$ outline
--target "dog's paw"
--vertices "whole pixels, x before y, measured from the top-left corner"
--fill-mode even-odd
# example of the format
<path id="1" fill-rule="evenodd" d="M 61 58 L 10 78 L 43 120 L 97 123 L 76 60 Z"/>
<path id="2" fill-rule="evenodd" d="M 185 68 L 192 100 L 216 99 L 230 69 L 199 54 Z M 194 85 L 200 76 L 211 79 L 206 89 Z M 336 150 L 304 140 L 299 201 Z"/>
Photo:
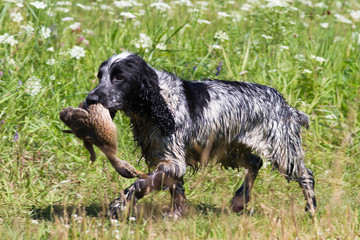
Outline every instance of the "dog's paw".
<path id="1" fill-rule="evenodd" d="M 163 217 L 166 218 L 174 220 L 177 220 L 183 217 L 184 216 L 184 212 L 179 210 L 170 210 L 168 211 L 164 213 L 163 212 Z"/>
<path id="2" fill-rule="evenodd" d="M 128 206 L 128 201 L 126 200 L 126 196 L 125 196 L 122 191 L 121 196 L 111 202 L 108 209 L 108 216 L 112 219 L 121 219 L 125 218 L 127 219 L 132 212 L 130 208 L 132 206 Z"/>

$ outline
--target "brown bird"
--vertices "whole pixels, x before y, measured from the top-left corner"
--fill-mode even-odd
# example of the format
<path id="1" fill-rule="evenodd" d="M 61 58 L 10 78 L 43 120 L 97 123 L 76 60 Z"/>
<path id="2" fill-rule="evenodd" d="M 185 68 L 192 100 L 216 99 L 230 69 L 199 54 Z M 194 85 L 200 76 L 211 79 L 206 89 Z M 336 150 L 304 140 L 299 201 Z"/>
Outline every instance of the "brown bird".
<path id="1" fill-rule="evenodd" d="M 116 157 L 117 147 L 117 132 L 116 127 L 112 120 L 108 109 L 107 109 L 101 104 L 95 104 L 85 107 L 84 103 L 81 103 L 77 108 L 69 107 L 63 109 L 60 113 L 60 119 L 72 130 L 63 130 L 63 132 L 70 133 L 74 133 L 76 137 L 80 138 L 84 143 L 85 148 L 90 152 L 90 160 L 94 163 L 96 156 L 93 145 L 97 146 L 105 155 L 119 174 L 126 178 L 147 178 L 147 174 L 137 170 L 131 164 Z"/>

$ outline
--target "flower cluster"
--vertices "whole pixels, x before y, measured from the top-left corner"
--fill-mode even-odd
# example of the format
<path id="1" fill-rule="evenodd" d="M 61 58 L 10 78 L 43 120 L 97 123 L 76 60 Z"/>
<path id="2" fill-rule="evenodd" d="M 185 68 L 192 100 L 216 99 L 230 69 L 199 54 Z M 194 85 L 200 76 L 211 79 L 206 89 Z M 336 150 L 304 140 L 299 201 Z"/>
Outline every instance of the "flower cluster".
<path id="1" fill-rule="evenodd" d="M 79 60 L 80 58 L 85 57 L 85 51 L 83 47 L 77 46 L 73 46 L 75 47 L 71 48 L 68 52 L 71 58 L 74 58 Z"/>
<path id="2" fill-rule="evenodd" d="M 10 34 L 6 33 L 2 35 L 0 35 L 0 44 L 2 43 L 11 45 L 12 46 L 18 43 L 17 39 L 16 41 L 13 35 L 8 35 Z"/>
<path id="3" fill-rule="evenodd" d="M 48 5 L 43 2 L 36 1 L 34 2 L 30 2 L 30 6 L 31 5 L 38 9 L 45 9 L 47 6 Z"/>
<path id="4" fill-rule="evenodd" d="M 134 48 L 141 49 L 145 49 L 146 53 L 148 50 L 152 45 L 152 41 L 150 37 L 143 33 L 140 33 L 140 37 L 138 39 L 134 40 L 131 43 L 136 47 Z"/>
<path id="5" fill-rule="evenodd" d="M 38 95 L 42 87 L 41 80 L 38 78 L 34 76 L 31 76 L 26 82 L 26 90 L 31 96 L 35 96 Z"/>
<path id="6" fill-rule="evenodd" d="M 218 41 L 223 42 L 230 39 L 229 38 L 229 37 L 227 33 L 222 31 L 218 31 L 217 33 L 216 31 L 214 38 L 220 40 Z"/>
<path id="7" fill-rule="evenodd" d="M 170 10 L 171 8 L 168 4 L 161 2 L 158 2 L 150 4 L 150 7 L 154 7 L 155 8 L 161 12 L 164 12 Z"/>

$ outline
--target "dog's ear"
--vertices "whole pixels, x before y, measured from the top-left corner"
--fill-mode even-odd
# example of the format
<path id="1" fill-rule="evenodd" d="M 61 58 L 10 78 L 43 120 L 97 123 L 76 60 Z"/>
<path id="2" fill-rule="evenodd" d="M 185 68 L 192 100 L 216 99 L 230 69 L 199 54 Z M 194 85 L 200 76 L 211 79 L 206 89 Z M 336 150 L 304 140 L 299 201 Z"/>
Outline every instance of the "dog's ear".
<path id="1" fill-rule="evenodd" d="M 149 112 L 152 119 L 157 125 L 160 129 L 163 135 L 168 136 L 172 134 L 175 130 L 175 123 L 174 118 L 163 97 L 160 93 L 160 89 L 159 85 L 158 76 L 154 70 L 149 66 L 147 66 L 143 69 L 141 82 L 142 86 L 140 91 L 141 99 L 144 100 L 142 108 L 147 112 Z"/>

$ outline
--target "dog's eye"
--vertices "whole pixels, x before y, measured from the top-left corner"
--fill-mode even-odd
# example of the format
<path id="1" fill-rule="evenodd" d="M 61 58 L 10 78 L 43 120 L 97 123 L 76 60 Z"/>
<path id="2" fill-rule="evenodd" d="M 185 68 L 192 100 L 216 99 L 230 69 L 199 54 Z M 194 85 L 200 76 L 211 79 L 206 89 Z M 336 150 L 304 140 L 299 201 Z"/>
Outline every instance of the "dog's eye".
<path id="1" fill-rule="evenodd" d="M 123 80 L 122 76 L 120 74 L 116 74 L 114 78 L 115 80 L 119 81 Z"/>

